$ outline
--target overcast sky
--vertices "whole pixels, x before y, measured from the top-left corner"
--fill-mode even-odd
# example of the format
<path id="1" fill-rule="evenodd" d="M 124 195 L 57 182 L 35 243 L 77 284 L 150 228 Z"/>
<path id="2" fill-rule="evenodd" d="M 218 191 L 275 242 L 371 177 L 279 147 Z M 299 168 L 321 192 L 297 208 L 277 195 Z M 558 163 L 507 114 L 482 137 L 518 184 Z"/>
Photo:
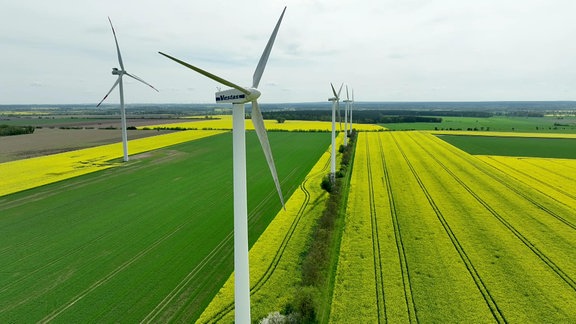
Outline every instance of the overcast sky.
<path id="1" fill-rule="evenodd" d="M 261 102 L 268 103 L 325 101 L 330 95 L 330 81 L 337 85 L 343 82 L 354 88 L 356 101 L 487 101 L 510 100 L 574 100 L 576 96 L 576 0 L 251 0 L 239 1 L 219 0 L 203 1 L 95 0 L 3 1 L 0 12 L 0 104 L 36 104 L 97 103 L 115 82 L 110 69 L 118 66 L 114 41 L 107 17 L 114 23 L 126 70 L 142 78 L 159 89 L 160 93 L 125 77 L 125 96 L 127 103 L 212 103 L 219 84 L 159 55 L 158 51 L 165 52 L 238 84 L 248 86 L 261 53 L 284 6 L 288 7 L 259 88 L 262 93 Z M 118 103 L 118 95 L 116 90 L 106 103 Z"/>

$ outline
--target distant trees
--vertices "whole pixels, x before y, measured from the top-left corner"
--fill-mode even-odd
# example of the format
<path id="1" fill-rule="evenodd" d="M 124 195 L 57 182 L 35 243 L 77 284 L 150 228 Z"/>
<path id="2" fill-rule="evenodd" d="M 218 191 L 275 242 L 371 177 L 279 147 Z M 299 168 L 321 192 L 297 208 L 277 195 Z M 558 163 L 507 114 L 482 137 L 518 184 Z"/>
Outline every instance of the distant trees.
<path id="1" fill-rule="evenodd" d="M 509 113 L 508 111 L 508 116 L 521 117 L 543 117 L 545 116 L 544 112 L 532 111 L 510 111 Z"/>
<path id="2" fill-rule="evenodd" d="M 436 123 L 442 123 L 442 117 L 450 116 L 467 117 L 491 117 L 492 113 L 488 112 L 470 111 L 425 111 L 403 110 L 354 110 L 354 123 L 373 124 L 400 123 L 415 123 L 419 122 Z M 286 120 L 302 120 L 325 121 L 331 121 L 331 110 L 295 110 L 293 111 L 270 111 L 261 113 L 265 119 L 272 119 L 282 123 Z"/>
<path id="3" fill-rule="evenodd" d="M 423 122 L 429 122 L 440 123 L 443 117 L 477 117 L 481 118 L 494 116 L 491 112 L 481 111 L 456 111 L 436 110 L 432 111 L 428 110 L 354 110 L 353 119 L 355 123 L 400 123 Z M 277 120 L 283 118 L 286 120 L 303 120 L 326 121 L 331 121 L 331 110 L 292 110 L 290 111 L 268 111 L 262 112 L 264 118 Z"/>
<path id="4" fill-rule="evenodd" d="M 33 126 L 18 126 L 4 125 L 0 125 L 0 136 L 9 136 L 27 134 L 31 134 L 35 131 L 35 127 Z"/>

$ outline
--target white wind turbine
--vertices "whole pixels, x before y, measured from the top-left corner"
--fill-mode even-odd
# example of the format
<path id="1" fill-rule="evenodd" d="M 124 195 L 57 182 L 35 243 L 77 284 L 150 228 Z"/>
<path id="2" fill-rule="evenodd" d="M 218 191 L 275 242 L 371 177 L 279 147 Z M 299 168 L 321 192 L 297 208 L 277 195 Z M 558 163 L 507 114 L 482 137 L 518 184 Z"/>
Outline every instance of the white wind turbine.
<path id="1" fill-rule="evenodd" d="M 257 89 L 286 9 L 285 7 L 276 25 L 253 74 L 253 82 L 251 87 L 242 87 L 199 68 L 161 52 L 159 53 L 207 77 L 233 88 L 216 92 L 216 103 L 233 103 L 233 152 L 234 214 L 234 251 L 235 295 L 235 323 L 251 323 L 250 314 L 250 293 L 247 214 L 246 155 L 245 130 L 245 113 L 244 104 L 252 101 L 252 121 L 265 155 L 283 207 L 284 201 L 261 112 L 258 105 L 257 100 L 261 93 Z"/>
<path id="2" fill-rule="evenodd" d="M 331 82 L 331 86 L 334 96 L 334 97 L 327 99 L 333 103 L 332 108 L 332 121 L 331 144 L 331 166 L 330 177 L 332 182 L 336 181 L 335 180 L 336 164 L 336 147 L 335 149 L 336 143 L 335 137 L 336 127 L 335 125 L 336 121 L 336 110 L 339 109 L 339 99 L 340 93 L 342 89 L 343 83 L 337 93 Z"/>
<path id="3" fill-rule="evenodd" d="M 353 114 L 354 98 L 354 91 L 352 88 L 352 99 L 350 107 L 350 119 L 349 123 L 350 125 L 349 130 L 351 134 L 352 131 L 352 122 L 353 122 L 352 118 Z"/>
<path id="4" fill-rule="evenodd" d="M 343 146 L 347 146 L 347 142 L 349 133 L 348 117 L 348 113 L 350 109 L 350 105 L 351 101 L 349 97 L 348 85 L 347 87 L 346 85 L 346 100 L 342 100 L 345 104 L 345 133 Z"/>
<path id="5" fill-rule="evenodd" d="M 118 75 L 117 79 L 110 90 L 98 104 L 97 107 L 99 107 L 102 103 L 114 89 L 118 84 L 120 95 L 121 125 L 122 131 L 123 153 L 123 159 L 126 163 L 129 159 L 128 155 L 127 136 L 127 130 L 125 109 L 124 102 L 123 81 L 122 79 L 123 75 L 126 75 L 149 86 L 150 87 L 158 92 L 158 90 L 140 78 L 127 72 L 124 67 L 118 43 L 115 31 L 110 18 L 108 17 L 111 26 L 115 41 L 120 69 L 116 68 L 112 69 L 112 75 Z"/>

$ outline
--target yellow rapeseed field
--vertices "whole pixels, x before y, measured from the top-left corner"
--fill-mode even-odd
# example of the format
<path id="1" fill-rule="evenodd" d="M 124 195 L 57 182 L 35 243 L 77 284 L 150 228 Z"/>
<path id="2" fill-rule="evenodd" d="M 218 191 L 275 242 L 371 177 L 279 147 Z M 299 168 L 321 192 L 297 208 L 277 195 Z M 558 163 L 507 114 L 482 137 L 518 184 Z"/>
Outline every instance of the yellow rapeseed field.
<path id="1" fill-rule="evenodd" d="M 576 182 L 574 162 L 570 160 L 481 157 L 473 156 L 426 132 L 381 132 L 359 134 L 350 190 L 345 228 L 343 234 L 330 321 L 336 323 L 393 321 L 409 322 L 569 322 L 576 317 L 576 300 L 575 296 L 576 261 L 573 256 L 576 246 L 576 196 L 571 189 Z"/>
<path id="2" fill-rule="evenodd" d="M 372 270 L 374 266 L 373 241 L 369 238 L 372 236 L 371 221 L 372 211 L 374 207 L 368 180 L 369 172 L 367 165 L 369 159 L 367 143 L 372 134 L 358 134 L 353 171 L 350 183 L 350 191 L 344 229 L 341 243 L 330 317 L 331 322 L 351 323 L 359 319 L 366 323 L 378 323 L 377 308 L 377 295 L 382 296 L 378 291 L 380 276 L 376 276 Z M 381 201 L 387 203 L 387 199 Z"/>
<path id="3" fill-rule="evenodd" d="M 120 165 L 109 161 L 122 157 L 122 143 L 116 143 L 96 147 L 22 160 L 13 161 L 0 164 L 0 196 L 9 194 L 97 171 Z M 141 153 L 176 144 L 218 134 L 225 131 L 185 131 L 128 141 L 129 155 Z"/>
<path id="4" fill-rule="evenodd" d="M 528 186 L 533 190 L 541 193 L 576 210 L 576 192 L 572 189 L 576 187 L 576 160 L 570 159 L 538 158 L 515 157 L 493 156 L 475 156 L 480 160 L 491 166 L 496 170 L 503 173 Z"/>
<path id="5" fill-rule="evenodd" d="M 278 131 L 331 131 L 331 122 L 313 121 L 301 121 L 287 120 L 283 123 L 279 123 L 275 120 L 264 120 L 267 130 Z M 177 127 L 188 129 L 224 129 L 228 130 L 232 129 L 232 115 L 223 115 L 219 116 L 213 116 L 217 119 L 199 120 L 177 123 L 155 125 L 146 127 L 152 129 L 166 127 L 170 128 Z M 378 131 L 385 130 L 385 128 L 381 126 L 373 124 L 353 124 L 354 128 L 359 131 Z M 254 128 L 250 119 L 247 119 L 245 124 L 247 130 L 253 130 Z M 338 131 L 340 128 L 340 124 L 336 125 Z M 342 131 L 344 126 L 342 122 Z"/>
<path id="6" fill-rule="evenodd" d="M 35 111 L 18 111 L 2 110 L 4 111 L 0 111 L 0 116 L 4 115 L 7 116 L 28 116 L 43 115 L 47 115 L 50 113 L 46 111 L 33 110 Z"/>

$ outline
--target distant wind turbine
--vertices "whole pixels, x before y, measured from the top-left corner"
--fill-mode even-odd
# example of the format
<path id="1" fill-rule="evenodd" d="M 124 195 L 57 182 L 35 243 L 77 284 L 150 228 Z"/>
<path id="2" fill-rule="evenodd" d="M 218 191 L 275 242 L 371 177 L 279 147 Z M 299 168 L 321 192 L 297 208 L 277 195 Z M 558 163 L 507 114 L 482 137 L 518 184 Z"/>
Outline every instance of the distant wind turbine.
<path id="1" fill-rule="evenodd" d="M 251 323 L 250 312 L 250 293 L 248 247 L 246 164 L 245 121 L 245 113 L 244 104 L 252 101 L 252 120 L 271 172 L 282 205 L 284 208 L 284 201 L 274 162 L 262 116 L 257 100 L 261 94 L 257 89 L 285 12 L 285 7 L 276 25 L 253 74 L 253 82 L 251 87 L 242 87 L 199 68 L 166 54 L 158 52 L 162 55 L 224 85 L 231 87 L 232 89 L 216 92 L 216 103 L 233 103 L 233 163 L 234 203 L 234 257 L 235 289 L 235 323 Z"/>
<path id="2" fill-rule="evenodd" d="M 346 100 L 342 100 L 345 104 L 345 133 L 343 146 L 347 146 L 347 142 L 349 133 L 348 128 L 349 128 L 348 113 L 350 109 L 350 105 L 351 101 L 349 97 L 348 84 L 346 87 Z"/>
<path id="3" fill-rule="evenodd" d="M 351 134 L 352 131 L 353 121 L 352 116 L 353 116 L 354 98 L 354 89 L 352 89 L 352 99 L 350 109 L 350 125 L 349 130 Z"/>
<path id="4" fill-rule="evenodd" d="M 331 86 L 334 96 L 334 97 L 327 99 L 333 102 L 332 109 L 332 121 L 331 144 L 331 166 L 330 177 L 332 182 L 336 181 L 335 180 L 336 166 L 336 150 L 335 145 L 336 147 L 335 133 L 336 125 L 335 127 L 336 119 L 336 110 L 340 111 L 339 110 L 339 99 L 340 93 L 342 89 L 343 83 L 340 87 L 338 93 L 335 90 L 331 82 Z"/>
<path id="5" fill-rule="evenodd" d="M 123 159 L 126 163 L 129 159 L 128 155 L 127 136 L 127 130 L 125 109 L 124 102 L 123 81 L 122 79 L 123 75 L 126 75 L 149 86 L 150 87 L 158 92 L 158 90 L 140 78 L 132 74 L 130 74 L 125 70 L 122 59 L 117 39 L 115 31 L 110 18 L 108 17 L 111 26 L 115 41 L 120 69 L 116 68 L 112 69 L 112 75 L 118 75 L 117 79 L 110 90 L 98 104 L 97 107 L 99 107 L 102 103 L 114 89 L 119 84 L 120 100 L 121 122 L 122 133 L 123 151 Z"/>

